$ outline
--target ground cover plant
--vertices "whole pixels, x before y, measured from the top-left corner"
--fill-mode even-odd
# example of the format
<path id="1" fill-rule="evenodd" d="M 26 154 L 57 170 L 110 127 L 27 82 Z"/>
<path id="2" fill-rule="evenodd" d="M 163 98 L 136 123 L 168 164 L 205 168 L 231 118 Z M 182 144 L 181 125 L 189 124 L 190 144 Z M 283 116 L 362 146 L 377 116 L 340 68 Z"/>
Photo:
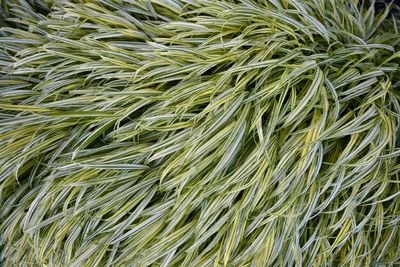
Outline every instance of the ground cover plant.
<path id="1" fill-rule="evenodd" d="M 1 4 L 0 55 L 0 238 L 1 260 L 4 266 L 380 266 L 398 266 L 400 262 L 400 141 L 400 44 L 398 8 L 392 3 L 375 10 L 373 3 L 337 0 L 80 0 L 2 0 Z"/>

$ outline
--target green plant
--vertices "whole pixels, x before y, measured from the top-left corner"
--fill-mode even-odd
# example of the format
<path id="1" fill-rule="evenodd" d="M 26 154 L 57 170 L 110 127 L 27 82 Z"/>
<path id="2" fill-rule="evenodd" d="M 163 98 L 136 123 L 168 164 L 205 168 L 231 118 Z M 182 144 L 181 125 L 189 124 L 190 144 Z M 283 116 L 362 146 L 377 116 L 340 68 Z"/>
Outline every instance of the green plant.
<path id="1" fill-rule="evenodd" d="M 95 0 L 45 1 L 7 0 L 1 2 L 0 59 L 0 240 L 2 261 L 8 266 L 353 266 L 392 266 L 399 263 L 400 155 L 399 131 L 400 121 L 399 20 L 390 14 L 391 5 L 379 12 L 357 1 L 331 0 L 222 0 Z"/>

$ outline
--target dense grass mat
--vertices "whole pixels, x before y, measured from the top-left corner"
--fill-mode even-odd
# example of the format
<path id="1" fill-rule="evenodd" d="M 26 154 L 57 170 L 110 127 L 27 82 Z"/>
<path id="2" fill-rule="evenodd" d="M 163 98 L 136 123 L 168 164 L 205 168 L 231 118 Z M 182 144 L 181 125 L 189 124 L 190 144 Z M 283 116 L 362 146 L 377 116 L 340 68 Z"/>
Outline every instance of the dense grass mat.
<path id="1" fill-rule="evenodd" d="M 262 267 L 267 266 L 399 266 L 400 262 L 400 130 L 400 44 L 398 7 L 390 5 L 375 10 L 374 5 L 356 1 L 334 0 L 222 0 L 86 0 L 52 1 L 1 0 L 0 59 L 0 247 L 3 266 L 240 266 Z"/>

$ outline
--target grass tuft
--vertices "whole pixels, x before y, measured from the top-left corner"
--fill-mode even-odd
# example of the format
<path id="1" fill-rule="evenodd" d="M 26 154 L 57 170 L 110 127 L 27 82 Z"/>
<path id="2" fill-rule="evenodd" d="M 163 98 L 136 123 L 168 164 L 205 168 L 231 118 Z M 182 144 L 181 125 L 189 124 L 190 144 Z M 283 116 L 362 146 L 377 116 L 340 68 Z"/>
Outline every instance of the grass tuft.
<path id="1" fill-rule="evenodd" d="M 400 262 L 400 60 L 399 7 L 392 3 L 376 10 L 371 2 L 337 0 L 222 0 L 73 0 L 67 1 L 35 0 L 6 0 L 0 2 L 0 260 L 7 266 L 376 266 L 397 266 Z"/>

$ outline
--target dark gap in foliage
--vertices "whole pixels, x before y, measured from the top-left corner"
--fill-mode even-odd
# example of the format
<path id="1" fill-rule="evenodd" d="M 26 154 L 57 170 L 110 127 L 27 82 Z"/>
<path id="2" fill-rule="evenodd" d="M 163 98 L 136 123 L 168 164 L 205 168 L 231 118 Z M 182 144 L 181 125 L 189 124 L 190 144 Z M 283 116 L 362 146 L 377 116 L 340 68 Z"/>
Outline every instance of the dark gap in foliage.
<path id="1" fill-rule="evenodd" d="M 216 73 L 217 70 L 221 68 L 222 67 L 217 65 L 215 66 L 214 66 L 210 68 L 208 68 L 204 73 L 203 71 L 202 75 L 207 76 L 209 76 L 215 73 Z"/>
<path id="2" fill-rule="evenodd" d="M 340 144 L 344 147 L 343 148 L 347 146 L 349 144 L 351 137 L 351 135 L 348 135 L 344 136 L 340 138 L 336 139 L 338 144 Z"/>
<path id="3" fill-rule="evenodd" d="M 183 221 L 182 225 L 183 224 L 184 225 L 189 223 L 195 219 L 197 219 L 201 213 L 201 209 L 199 208 L 195 208 L 194 210 L 193 208 Z"/>
<path id="4" fill-rule="evenodd" d="M 347 102 L 342 104 L 343 106 L 342 111 L 343 109 L 342 114 L 346 114 L 346 113 L 350 112 L 352 113 L 357 112 L 357 107 L 358 109 L 359 105 L 358 101 L 347 101 Z"/>
<path id="5" fill-rule="evenodd" d="M 33 9 L 36 12 L 45 16 L 47 16 L 49 15 L 51 11 L 51 7 L 45 2 L 47 1 L 33 0 L 29 0 L 30 3 Z"/>
<path id="6" fill-rule="evenodd" d="M 103 146 L 108 144 L 110 142 L 108 142 L 101 137 L 99 137 L 99 138 L 89 144 L 86 148 L 87 149 L 93 149 L 103 147 Z"/>
<path id="7" fill-rule="evenodd" d="M 234 66 L 235 62 L 230 62 L 226 63 L 218 64 L 212 67 L 207 69 L 206 71 L 201 74 L 204 76 L 209 76 L 217 74 L 230 69 Z"/>
<path id="8" fill-rule="evenodd" d="M 244 91 L 250 92 L 256 88 L 257 81 L 258 80 L 254 79 L 248 83 L 245 87 Z"/>
<path id="9" fill-rule="evenodd" d="M 267 123 L 267 119 L 268 119 L 270 114 L 267 112 L 265 112 L 261 117 L 261 125 L 265 125 Z"/>
<path id="10" fill-rule="evenodd" d="M 160 87 L 162 88 L 169 89 L 177 86 L 181 81 L 180 79 L 174 79 L 176 80 L 171 80 L 167 82 L 163 83 L 162 83 Z"/>
<path id="11" fill-rule="evenodd" d="M 240 190 L 237 194 L 237 196 L 235 198 L 234 203 L 236 203 L 240 202 L 243 198 L 244 193 L 246 190 L 245 188 L 244 190 Z"/>
<path id="12" fill-rule="evenodd" d="M 148 104 L 138 109 L 133 112 L 125 119 L 121 121 L 121 125 L 125 125 L 123 124 L 128 121 L 132 121 L 136 119 L 141 117 L 152 105 Z"/>
<path id="13" fill-rule="evenodd" d="M 196 106 L 193 110 L 193 112 L 197 113 L 197 114 L 204 110 L 209 104 L 210 103 L 202 103 L 204 104 L 200 104 Z"/>
<path id="14" fill-rule="evenodd" d="M 375 11 L 378 12 L 382 12 L 389 6 L 390 6 L 389 15 L 386 19 L 391 19 L 391 17 L 390 15 L 392 15 L 397 18 L 400 18 L 400 0 L 364 0 L 359 2 L 361 3 L 359 4 L 363 4 L 367 7 L 371 7 L 369 6 L 374 5 Z"/>

